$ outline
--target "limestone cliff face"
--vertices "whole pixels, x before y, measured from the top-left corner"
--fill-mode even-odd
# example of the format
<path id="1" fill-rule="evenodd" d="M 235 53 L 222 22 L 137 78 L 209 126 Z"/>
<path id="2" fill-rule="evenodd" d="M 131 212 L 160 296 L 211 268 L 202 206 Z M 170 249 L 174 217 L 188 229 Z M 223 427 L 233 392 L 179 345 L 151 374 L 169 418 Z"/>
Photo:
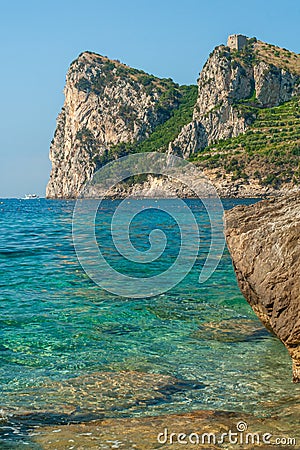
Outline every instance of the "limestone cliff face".
<path id="1" fill-rule="evenodd" d="M 277 200 L 263 201 L 251 206 L 239 206 L 226 212 L 226 237 L 240 288 L 249 303 L 255 312 L 268 329 L 273 331 L 284 344 L 290 353 L 293 363 L 293 376 L 295 382 L 300 382 L 300 275 L 300 207 L 299 194 Z"/>
<path id="2" fill-rule="evenodd" d="M 300 89 L 299 76 L 290 72 L 286 69 L 281 68 L 265 62 L 266 61 L 259 61 L 253 68 L 253 79 L 255 84 L 256 96 L 260 105 L 264 107 L 272 107 L 288 101 L 294 96 L 300 94 Z"/>
<path id="3" fill-rule="evenodd" d="M 200 144 L 202 148 L 214 141 L 237 135 L 245 130 L 247 126 L 247 121 L 245 117 L 240 114 L 238 109 L 233 106 L 242 99 L 251 97 L 254 88 L 251 67 L 244 66 L 239 63 L 232 64 L 230 51 L 227 51 L 225 47 L 221 46 L 216 48 L 209 58 L 202 71 L 199 78 L 198 83 L 199 92 L 197 101 L 194 111 L 194 119 L 200 122 L 203 126 L 206 132 L 207 140 Z"/>
<path id="4" fill-rule="evenodd" d="M 207 145 L 207 133 L 202 123 L 196 120 L 194 120 L 182 128 L 179 134 L 176 139 L 169 143 L 168 149 L 168 153 L 188 159 L 191 155 L 197 153 L 201 147 Z"/>
<path id="5" fill-rule="evenodd" d="M 49 198 L 65 197 L 77 197 L 83 186 L 91 177 L 96 168 L 99 157 L 113 145 L 143 140 L 154 130 L 157 125 L 165 121 L 176 106 L 178 101 L 175 90 L 174 95 L 166 95 L 169 88 L 177 86 L 169 81 L 161 80 L 102 56 L 85 51 L 71 65 L 67 74 L 64 92 L 65 96 L 65 102 L 57 121 L 57 126 L 50 150 L 50 157 L 52 164 L 52 170 L 46 194 Z"/>

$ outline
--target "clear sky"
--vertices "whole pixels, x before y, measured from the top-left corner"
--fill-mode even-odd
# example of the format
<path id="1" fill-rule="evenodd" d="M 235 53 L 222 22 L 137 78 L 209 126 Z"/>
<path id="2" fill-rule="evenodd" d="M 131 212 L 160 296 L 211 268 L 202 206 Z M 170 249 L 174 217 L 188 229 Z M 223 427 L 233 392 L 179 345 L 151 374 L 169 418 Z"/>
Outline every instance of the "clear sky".
<path id="1" fill-rule="evenodd" d="M 1 97 L 0 122 L 0 197 L 19 197 L 27 193 L 37 193 L 43 196 L 50 171 L 48 156 L 49 145 L 54 133 L 56 117 L 63 103 L 63 90 L 66 72 L 70 63 L 84 50 L 90 50 L 122 61 L 131 66 L 142 69 L 157 76 L 171 77 L 177 82 L 183 84 L 195 83 L 199 73 L 210 51 L 218 44 L 225 43 L 228 34 L 240 33 L 282 46 L 300 54 L 300 0 L 255 0 L 249 1 L 201 0 L 147 0 L 108 1 L 46 0 L 0 0 L 0 41 L 1 51 L 0 75 Z"/>

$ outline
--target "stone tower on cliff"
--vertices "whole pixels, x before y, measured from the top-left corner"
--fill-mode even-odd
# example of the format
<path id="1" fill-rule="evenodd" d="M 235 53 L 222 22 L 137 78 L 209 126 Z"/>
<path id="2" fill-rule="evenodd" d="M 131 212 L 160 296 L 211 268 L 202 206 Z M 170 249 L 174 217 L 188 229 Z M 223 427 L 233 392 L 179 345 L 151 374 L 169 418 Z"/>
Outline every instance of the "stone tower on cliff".
<path id="1" fill-rule="evenodd" d="M 246 36 L 239 34 L 229 35 L 227 42 L 227 46 L 231 49 L 237 50 L 239 51 L 248 44 L 247 43 L 248 40 Z"/>

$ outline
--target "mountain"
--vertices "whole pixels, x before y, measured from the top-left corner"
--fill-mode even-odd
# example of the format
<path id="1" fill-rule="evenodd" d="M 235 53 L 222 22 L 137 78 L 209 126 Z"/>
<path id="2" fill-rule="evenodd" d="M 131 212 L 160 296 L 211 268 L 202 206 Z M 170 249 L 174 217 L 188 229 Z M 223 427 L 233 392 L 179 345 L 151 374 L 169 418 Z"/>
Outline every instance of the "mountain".
<path id="1" fill-rule="evenodd" d="M 137 145 L 156 135 L 159 146 L 163 146 L 163 140 L 159 134 L 159 127 L 166 122 L 171 122 L 168 139 L 174 139 L 184 124 L 192 120 L 192 108 L 197 98 L 197 90 L 195 86 L 179 86 L 170 79 L 161 79 L 94 53 L 84 52 L 73 62 L 68 70 L 64 92 L 65 100 L 62 110 L 58 117 L 56 130 L 50 148 L 50 157 L 52 164 L 51 176 L 47 188 L 47 198 L 76 197 L 86 182 L 98 168 L 108 160 L 126 153 L 126 144 Z"/>
<path id="2" fill-rule="evenodd" d="M 50 150 L 52 169 L 46 195 L 51 198 L 70 198 L 77 197 L 85 183 L 92 177 L 94 171 L 112 159 L 134 152 L 163 151 L 190 159 L 204 171 L 216 186 L 220 194 L 226 196 L 249 196 L 266 194 L 297 187 L 299 179 L 300 71 L 300 56 L 281 48 L 239 35 L 234 35 L 228 38 L 228 44 L 219 46 L 211 53 L 200 74 L 197 86 L 180 86 L 169 79 L 161 79 L 91 52 L 84 52 L 73 62 L 68 70 L 65 89 L 65 102 L 57 121 L 57 126 Z"/>

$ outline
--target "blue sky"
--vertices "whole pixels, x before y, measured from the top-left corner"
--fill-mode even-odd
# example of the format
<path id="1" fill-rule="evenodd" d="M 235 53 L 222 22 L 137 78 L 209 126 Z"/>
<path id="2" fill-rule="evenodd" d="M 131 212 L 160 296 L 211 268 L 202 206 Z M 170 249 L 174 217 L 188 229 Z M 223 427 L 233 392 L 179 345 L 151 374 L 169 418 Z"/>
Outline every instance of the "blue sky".
<path id="1" fill-rule="evenodd" d="M 210 51 L 218 44 L 225 43 L 228 34 L 241 33 L 281 46 L 300 53 L 300 0 L 244 1 L 197 0 L 99 1 L 55 0 L 34 1 L 30 0 L 6 2 L 2 0 L 0 16 L 0 40 L 1 52 L 0 75 L 1 97 L 0 122 L 0 197 L 18 197 L 33 191 L 43 196 L 50 171 L 48 156 L 49 145 L 54 133 L 56 117 L 63 103 L 63 90 L 66 72 L 71 61 L 84 50 L 90 50 L 122 61 L 129 65 L 163 77 L 170 77 L 182 84 L 195 83 L 199 73 Z"/>

